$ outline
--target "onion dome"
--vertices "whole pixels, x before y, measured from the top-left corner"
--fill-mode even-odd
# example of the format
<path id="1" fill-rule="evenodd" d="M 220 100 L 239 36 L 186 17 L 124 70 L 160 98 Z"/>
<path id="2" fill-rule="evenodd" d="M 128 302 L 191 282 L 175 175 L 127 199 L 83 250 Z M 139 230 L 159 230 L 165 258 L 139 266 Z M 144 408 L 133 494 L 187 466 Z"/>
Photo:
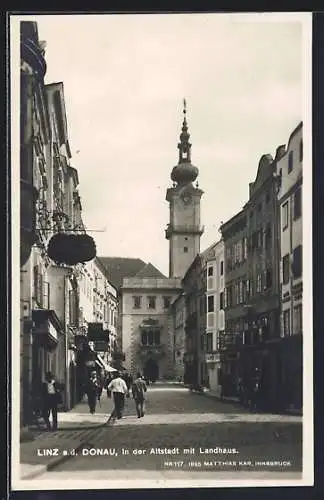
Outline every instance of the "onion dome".
<path id="1" fill-rule="evenodd" d="M 184 105 L 183 112 L 184 116 L 181 134 L 180 135 L 180 142 L 178 143 L 179 155 L 179 160 L 178 165 L 173 168 L 171 175 L 171 179 L 178 184 L 187 184 L 191 183 L 195 181 L 197 177 L 199 172 L 198 168 L 191 164 L 191 144 L 189 141 L 190 135 L 188 132 L 188 128 L 186 118 L 186 100 L 184 100 Z"/>

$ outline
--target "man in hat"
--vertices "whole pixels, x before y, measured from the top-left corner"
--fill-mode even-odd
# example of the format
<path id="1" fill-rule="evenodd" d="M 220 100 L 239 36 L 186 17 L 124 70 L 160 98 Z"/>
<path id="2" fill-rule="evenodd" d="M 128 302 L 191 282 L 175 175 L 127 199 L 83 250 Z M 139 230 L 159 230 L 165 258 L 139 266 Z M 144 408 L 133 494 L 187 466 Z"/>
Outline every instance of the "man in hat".
<path id="1" fill-rule="evenodd" d="M 89 410 L 91 414 L 94 414 L 96 410 L 96 405 L 99 392 L 100 388 L 99 382 L 97 376 L 97 374 L 95 370 L 93 370 L 90 375 L 87 385 L 86 390 L 88 401 Z"/>
<path id="2" fill-rule="evenodd" d="M 45 376 L 45 381 L 42 385 L 43 414 L 43 416 L 48 430 L 57 430 L 58 423 L 57 421 L 58 405 L 62 403 L 62 396 L 61 392 L 63 389 L 63 385 L 58 383 L 55 378 L 52 372 L 47 372 Z M 52 413 L 52 427 L 49 419 Z"/>
<path id="3" fill-rule="evenodd" d="M 118 419 L 122 419 L 122 413 L 124 409 L 125 401 L 125 396 L 130 394 L 129 393 L 125 380 L 121 377 L 118 371 L 114 373 L 114 377 L 112 381 L 108 385 L 107 389 L 113 396 L 115 409 L 114 407 L 114 414 Z"/>
<path id="4" fill-rule="evenodd" d="M 144 409 L 145 393 L 147 390 L 147 388 L 144 380 L 140 373 L 136 373 L 136 378 L 134 381 L 132 385 L 132 393 L 136 408 L 138 418 L 140 418 L 144 416 Z"/>

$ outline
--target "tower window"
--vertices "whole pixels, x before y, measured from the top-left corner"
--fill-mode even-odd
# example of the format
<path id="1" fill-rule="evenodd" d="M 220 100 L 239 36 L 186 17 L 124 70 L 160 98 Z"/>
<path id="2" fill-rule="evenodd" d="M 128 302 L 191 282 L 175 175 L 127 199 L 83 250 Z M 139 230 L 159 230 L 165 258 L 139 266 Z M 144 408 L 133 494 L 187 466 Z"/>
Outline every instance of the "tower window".
<path id="1" fill-rule="evenodd" d="M 165 296 L 164 298 L 163 296 L 164 305 L 164 309 L 168 309 L 170 306 L 171 301 L 171 297 L 167 296 Z"/>
<path id="2" fill-rule="evenodd" d="M 208 276 L 213 276 L 213 266 L 209 266 L 211 267 L 208 267 Z"/>
<path id="3" fill-rule="evenodd" d="M 151 309 L 155 309 L 156 307 L 156 297 L 154 296 L 149 296 L 148 299 L 148 308 Z"/>
<path id="4" fill-rule="evenodd" d="M 184 247 L 184 253 L 188 253 L 188 247 Z"/>
<path id="5" fill-rule="evenodd" d="M 141 296 L 134 296 L 133 299 L 133 308 L 136 309 L 140 309 L 141 307 Z"/>

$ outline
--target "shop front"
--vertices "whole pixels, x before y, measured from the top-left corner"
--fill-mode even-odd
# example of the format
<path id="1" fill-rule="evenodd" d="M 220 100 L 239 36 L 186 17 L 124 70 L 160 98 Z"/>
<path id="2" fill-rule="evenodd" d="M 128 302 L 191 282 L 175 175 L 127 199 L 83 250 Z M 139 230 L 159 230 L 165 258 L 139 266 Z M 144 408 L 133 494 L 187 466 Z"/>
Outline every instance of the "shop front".
<path id="1" fill-rule="evenodd" d="M 219 352 L 214 352 L 205 354 L 205 360 L 208 372 L 208 377 L 209 387 L 210 391 L 214 393 L 220 397 L 221 392 L 220 375 L 220 367 L 221 369 L 220 360 L 220 356 Z"/>
<path id="2" fill-rule="evenodd" d="M 53 310 L 44 310 L 41 309 L 32 311 L 32 317 L 34 325 L 32 332 L 32 372 L 31 403 L 33 407 L 33 411 L 41 405 L 41 396 L 42 384 L 45 380 L 45 376 L 47 372 L 52 372 L 58 382 L 65 386 L 66 373 L 65 366 L 65 337 L 61 323 L 56 314 Z"/>
<path id="3" fill-rule="evenodd" d="M 282 373 L 281 394 L 282 406 L 287 410 L 293 410 L 302 411 L 303 403 L 303 353 L 302 334 L 296 334 L 281 339 L 278 345 L 278 356 L 280 360 Z M 312 390 L 311 386 L 308 390 Z"/>

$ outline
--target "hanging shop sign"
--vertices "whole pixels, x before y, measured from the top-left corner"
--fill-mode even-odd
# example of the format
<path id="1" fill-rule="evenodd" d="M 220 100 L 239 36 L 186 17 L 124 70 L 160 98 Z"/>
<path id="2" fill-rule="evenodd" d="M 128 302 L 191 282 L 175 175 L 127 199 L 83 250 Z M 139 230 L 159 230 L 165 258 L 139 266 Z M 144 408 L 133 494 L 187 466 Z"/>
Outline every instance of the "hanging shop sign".
<path id="1" fill-rule="evenodd" d="M 96 246 L 93 238 L 86 234 L 56 233 L 58 234 L 53 235 L 49 242 L 47 250 L 49 258 L 58 264 L 75 265 L 79 263 L 84 263 L 93 260 L 96 256 Z"/>

